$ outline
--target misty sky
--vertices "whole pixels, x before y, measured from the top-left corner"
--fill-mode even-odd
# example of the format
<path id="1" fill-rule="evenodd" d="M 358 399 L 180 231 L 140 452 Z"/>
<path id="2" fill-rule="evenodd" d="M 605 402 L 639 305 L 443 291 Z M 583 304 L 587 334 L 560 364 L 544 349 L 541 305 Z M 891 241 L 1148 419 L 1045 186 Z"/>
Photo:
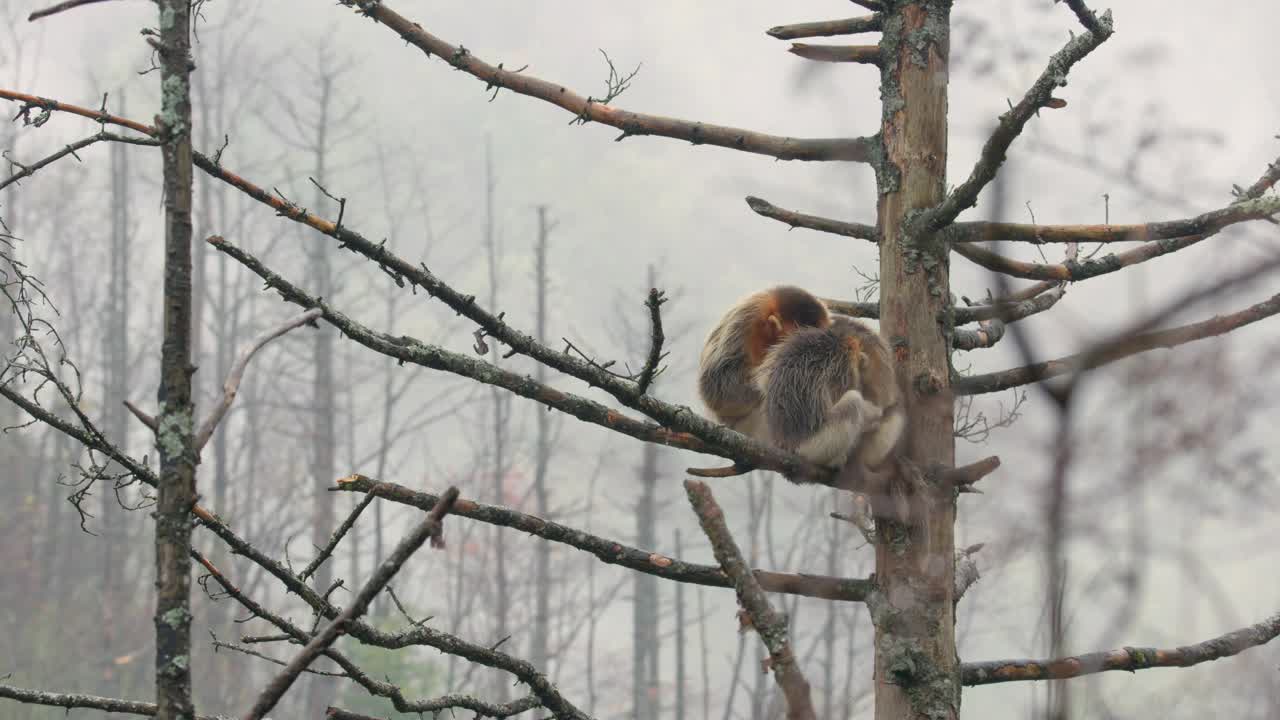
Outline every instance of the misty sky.
<path id="1" fill-rule="evenodd" d="M 640 325 L 646 263 L 657 263 L 663 286 L 681 296 L 666 307 L 669 327 L 687 329 L 671 344 L 673 372 L 660 392 L 664 399 L 696 404 L 689 373 L 709 325 L 736 298 L 770 283 L 798 283 L 826 296 L 850 298 L 862 281 L 851 269 L 875 273 L 875 248 L 866 242 L 798 230 L 755 216 L 742 199 L 755 194 L 785 208 L 874 223 L 874 184 L 869 166 L 786 162 L 654 137 L 613 142 L 619 131 L 599 125 L 579 126 L 561 109 L 504 91 L 491 103 L 482 83 L 399 41 L 393 33 L 327 0 L 277 0 L 261 3 L 210 0 L 199 32 L 206 46 L 248 32 L 235 72 L 262 80 L 237 116 L 211 133 L 232 138 L 222 161 L 234 171 L 252 164 L 256 181 L 310 195 L 304 164 L 274 138 L 291 130 L 272 94 L 299 99 L 312 91 L 301 78 L 323 44 L 344 68 L 340 103 L 361 108 L 335 154 L 357 162 L 329 174 L 330 190 L 350 198 L 345 221 L 373 239 L 387 234 L 383 205 L 366 159 L 381 144 L 405 179 L 420 168 L 430 200 L 441 274 L 458 289 L 484 295 L 486 278 L 477 250 L 482 217 L 484 144 L 491 141 L 506 284 L 499 307 L 521 329 L 531 329 L 534 206 L 547 203 L 560 224 L 552 238 L 554 337 L 568 336 L 611 358 L 620 353 L 609 332 L 620 292 Z M 1043 111 L 1011 151 L 1008 220 L 1048 223 L 1156 220 L 1185 217 L 1227 204 L 1232 184 L 1249 185 L 1280 152 L 1280 79 L 1274 59 L 1280 3 L 1264 0 L 1215 3 L 1156 0 L 1114 0 L 1116 35 L 1072 71 L 1065 110 Z M 624 108 L 801 137 L 873 134 L 879 123 L 878 74 L 867 66 L 813 68 L 763 32 L 772 25 L 859 14 L 850 3 L 658 0 L 647 3 L 388 0 L 391 7 L 482 58 L 599 96 L 605 88 L 604 49 L 622 71 L 643 63 L 631 87 L 615 104 Z M 961 498 L 957 544 L 988 542 L 979 564 L 987 574 L 961 609 L 961 656 L 967 660 L 1043 654 L 1045 633 L 1038 633 L 1040 558 L 1017 550 L 1040 510 L 1035 494 L 1045 481 L 1048 408 L 1033 392 L 1023 420 L 981 446 L 959 443 L 958 461 L 999 453 L 1006 465 L 985 482 L 986 495 Z M 1274 553 L 1237 552 L 1276 520 L 1274 504 L 1207 512 L 1161 493 L 1160 479 L 1196 471 L 1180 464 L 1151 477 L 1143 512 L 1154 534 L 1192 536 L 1201 585 L 1174 563 L 1159 565 L 1138 599 L 1140 621 L 1110 646 L 1187 644 L 1263 618 L 1280 604 Z M 1020 96 L 1078 25 L 1067 7 L 1045 0 L 956 2 L 950 115 L 949 182 L 966 177 L 993 119 Z M 128 1 L 87 7 L 22 29 L 38 62 L 15 89 L 96 107 L 104 90 L 128 89 L 130 117 L 150 122 L 158 75 L 136 75 L 148 62 L 139 28 L 155 24 L 152 3 Z M 1277 243 L 1275 226 L 1231 230 L 1183 253 L 1073 287 L 1053 312 L 1028 324 L 1045 356 L 1064 355 L 1158 299 L 1212 278 Z M 1091 486 L 1133 478 L 1132 469 L 1108 465 L 1135 431 L 1133 412 L 1107 413 L 1124 377 L 1118 369 L 1088 390 L 1082 437 L 1099 444 L 1086 448 L 1074 473 Z M 1142 697 L 1173 681 L 1190 688 L 1210 671 L 1202 668 L 1112 675 L 1095 682 L 1123 710 L 1127 691 Z M 1087 579 L 1106 549 L 1084 542 L 1076 550 L 1073 635 L 1083 646 L 1098 635 Z M 1014 718 L 1035 688 L 1004 685 L 965 691 L 964 709 L 975 717 Z M 1273 401 L 1274 373 L 1259 375 L 1242 443 L 1260 442 Z M 716 463 L 690 453 L 668 463 L 672 522 L 695 538 L 696 522 L 681 506 L 681 466 Z M 1241 374 L 1280 325 L 1276 320 L 1243 329 L 1230 342 Z M 1008 342 L 994 351 L 957 355 L 957 365 L 984 372 L 1019 362 Z M 1079 510 L 1082 525 L 1120 526 L 1127 521 L 1103 493 Z M 956 256 L 952 290 L 977 299 L 990 287 L 981 272 Z M 419 297 L 397 330 L 426 332 L 448 315 Z M 350 297 L 380 278 L 375 268 L 342 260 L 352 269 L 338 281 Z M 87 121 L 58 116 L 39 132 L 69 139 L 93 132 Z M 1203 307 L 1187 320 L 1261 300 L 1275 291 L 1261 285 L 1229 305 Z M 387 242 L 410 256 L 422 248 L 423 228 Z M 581 489 L 581 472 L 564 472 L 555 493 L 568 499 Z M 1095 158 L 1103 173 L 1060 159 L 1063 153 Z M 813 490 L 778 486 L 800 508 Z M 157 199 L 138 206 L 152 228 L 160 213 Z M 470 345 L 467 328 L 443 339 L 453 349 Z M 728 605 L 715 631 L 733 643 Z M 577 445 L 589 449 L 605 435 L 585 429 Z M 1270 450 L 1263 467 L 1280 469 L 1280 450 Z M 0 0 L 28 10 L 47 0 Z M 228 17 L 228 8 L 253 9 L 253 16 Z M 983 202 L 961 219 L 986 217 Z M 983 400 L 989 413 L 1006 397 Z M 263 226 L 285 233 L 284 220 Z M 864 570 L 872 551 L 858 550 Z M 259 248 L 267 238 L 240 239 Z M 710 561 L 702 548 L 688 558 Z M 585 393 L 578 382 L 558 386 Z"/>

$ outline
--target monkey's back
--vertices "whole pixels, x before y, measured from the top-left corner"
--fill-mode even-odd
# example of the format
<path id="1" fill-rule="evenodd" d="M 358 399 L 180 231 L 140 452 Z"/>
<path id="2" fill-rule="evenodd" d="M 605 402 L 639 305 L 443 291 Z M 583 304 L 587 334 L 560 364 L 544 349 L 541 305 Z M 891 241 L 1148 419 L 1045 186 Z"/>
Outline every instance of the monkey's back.
<path id="1" fill-rule="evenodd" d="M 757 371 L 756 383 L 765 388 L 764 410 L 767 426 L 774 442 L 787 449 L 793 449 L 821 429 L 831 408 L 846 389 L 859 387 L 859 375 L 846 343 L 847 331 L 838 330 L 835 323 L 828 329 L 802 328 L 795 331 L 783 342 L 773 348 Z"/>
<path id="2" fill-rule="evenodd" d="M 751 319 L 742 309 L 757 296 L 753 295 L 732 308 L 709 334 L 700 357 L 698 387 L 700 397 L 709 410 L 722 422 L 731 426 L 748 415 L 760 405 L 761 394 L 749 381 L 751 371 L 746 352 Z"/>
<path id="3" fill-rule="evenodd" d="M 867 399 L 883 409 L 899 404 L 900 392 L 894 372 L 894 359 L 887 343 L 876 329 L 861 321 L 847 316 L 834 316 L 830 330 L 840 336 L 856 338 L 860 343 L 862 351 L 867 357 L 867 362 L 861 369 L 861 391 Z"/>

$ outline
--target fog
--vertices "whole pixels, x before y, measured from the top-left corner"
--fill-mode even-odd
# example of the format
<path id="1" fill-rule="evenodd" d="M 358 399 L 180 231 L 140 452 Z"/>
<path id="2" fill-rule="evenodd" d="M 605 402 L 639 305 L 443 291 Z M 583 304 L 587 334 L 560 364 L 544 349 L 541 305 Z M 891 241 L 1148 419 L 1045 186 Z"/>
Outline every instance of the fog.
<path id="1" fill-rule="evenodd" d="M 499 288 L 493 311 L 531 333 L 534 327 L 536 207 L 545 205 L 556 224 L 549 237 L 549 346 L 568 342 L 601 361 L 643 363 L 647 315 L 643 305 L 650 265 L 672 300 L 663 307 L 669 364 L 654 392 L 701 411 L 692 378 L 705 334 L 727 307 L 745 294 L 775 283 L 803 285 L 823 297 L 850 299 L 878 271 L 874 244 L 779 224 L 747 208 L 747 195 L 790 209 L 844 220 L 875 223 L 876 189 L 870 165 L 800 163 L 655 137 L 628 137 L 559 108 L 482 84 L 334 2 L 217 0 L 202 5 L 196 65 L 196 149 L 220 155 L 225 168 L 333 219 L 338 206 L 321 200 L 311 151 L 322 67 L 334 76 L 323 186 L 345 202 L 343 223 L 486 301 L 486 154 L 491 168 Z M 1069 652 L 1191 644 L 1268 617 L 1280 603 L 1274 539 L 1280 467 L 1271 418 L 1276 408 L 1275 319 L 1242 328 L 1229 336 L 1139 356 L 1099 371 L 1083 388 L 1072 472 Z M 1113 3 L 1117 34 L 1073 70 L 1059 110 L 1043 110 L 1011 149 L 1001 219 L 1040 223 L 1128 223 L 1189 217 L 1227 204 L 1280 154 L 1280 78 L 1273 62 L 1280 3 Z M 397 2 L 392 7 L 478 58 L 602 96 L 610 59 L 622 73 L 640 68 L 616 107 L 798 137 L 870 136 L 880 128 L 879 74 L 870 66 L 809 63 L 763 32 L 765 28 L 862 12 L 855 5 L 809 2 Z M 999 455 L 1003 467 L 982 483 L 984 494 L 960 496 L 956 545 L 986 543 L 977 560 L 983 575 L 956 611 L 963 660 L 1046 656 L 1043 492 L 1048 482 L 1055 410 L 1033 387 L 1009 427 L 995 427 L 983 443 L 957 442 L 957 463 Z M 110 155 L 104 146 L 86 150 L 0 196 L 0 211 L 62 315 L 54 320 L 85 377 L 86 409 L 96 417 L 121 399 L 104 397 Z M 286 548 L 299 568 L 312 556 L 313 428 L 300 419 L 311 399 L 311 329 L 297 331 L 249 369 L 256 400 L 268 409 L 256 431 L 234 410 L 227 432 L 228 503 L 247 512 L 241 527 L 277 556 Z M 0 51 L 0 87 L 152 121 L 159 91 L 140 32 L 156 23 L 151 3 L 106 2 L 12 28 Z M 439 493 L 450 483 L 481 502 L 528 503 L 537 406 L 513 399 L 506 497 L 494 498 L 489 388 L 420 368 L 390 369 L 403 386 L 394 422 L 407 428 L 388 448 L 383 479 Z M 963 179 L 1007 101 L 1016 102 L 1078 25 L 1065 6 L 1042 0 L 955 3 L 949 102 L 948 182 Z M 276 270 L 305 286 L 307 256 L 318 248 L 333 258 L 332 303 L 371 326 L 473 355 L 474 327 L 423 294 L 384 299 L 396 289 L 374 265 L 339 250 L 337 243 L 197 177 L 196 234 L 216 234 L 259 254 Z M 139 575 L 109 615 L 91 602 L 93 583 L 64 584 L 63 612 L 83 615 L 60 629 L 57 622 L 0 655 L 0 675 L 27 687 L 103 693 L 98 682 L 122 656 L 145 677 L 147 637 L 87 641 L 76 634 L 116 616 L 149 633 L 149 512 L 114 509 L 128 535 L 90 537 L 70 506 L 50 511 L 88 564 L 61 563 L 58 571 L 93 575 L 101 542 L 136 560 Z M 1239 225 L 1183 252 L 1073 285 L 1053 311 L 1024 321 L 1043 359 L 1075 352 L 1162 301 L 1246 265 L 1280 241 L 1275 225 Z M 1190 669 L 1111 673 L 1074 681 L 1079 717 L 1273 717 L 1280 703 L 1275 644 Z M 641 444 L 571 418 L 554 419 L 555 455 L 547 477 L 556 518 L 634 545 Z M 818 541 L 838 503 L 832 491 L 787 483 L 771 472 L 711 481 L 731 524 L 757 568 L 829 574 L 826 555 L 798 549 Z M 131 147 L 130 352 L 135 354 L 127 399 L 152 410 L 158 378 L 162 212 L 157 152 Z M 203 243 L 205 323 L 197 363 L 202 408 L 216 395 L 216 358 L 298 311 Z M 336 339 L 337 475 L 374 474 L 381 440 L 382 374 L 391 365 Z M 601 612 L 597 717 L 622 717 L 629 707 L 633 639 L 630 574 L 601 565 L 596 590 L 618 583 L 617 594 Z M 655 552 L 714 563 L 681 485 L 686 467 L 717 465 L 714 457 L 664 448 L 659 457 Z M 423 551 L 395 590 L 420 613 L 489 646 L 500 639 L 481 611 L 452 598 L 443 556 Z M 701 626 L 690 625 L 690 664 L 703 662 L 694 643 L 707 633 L 712 714 L 719 718 L 739 651 L 734 596 L 727 589 L 692 588 L 706 603 Z M 964 689 L 965 717 L 1024 718 L 1044 705 L 1045 684 L 1011 683 Z M 1200 414 L 1215 428 L 1213 447 L 1154 461 L 1141 450 L 1178 440 L 1152 421 L 1153 406 L 1171 402 L 1181 424 Z M 43 126 L 0 134 L 28 162 L 97 128 L 86 119 L 57 113 Z M 72 453 L 32 428 L 0 436 L 0 459 L 19 450 L 14 437 L 41 449 L 38 477 L 5 477 L 6 484 L 46 488 L 60 473 L 74 475 Z M 45 598 L 1 567 L 4 636 L 34 621 Z M 842 623 L 861 623 L 849 670 L 855 695 L 871 688 L 871 625 L 855 603 L 840 606 Z M 566 642 L 555 662 L 560 688 L 585 704 L 582 637 L 557 636 Z M 1183 323 L 1230 311 L 1273 295 L 1274 282 L 1230 292 L 1179 317 Z M 986 372 L 1022 364 L 1016 345 L 955 353 L 961 372 Z M 827 603 L 806 599 L 789 610 L 801 651 L 818 644 Z M 874 551 L 845 528 L 835 574 L 865 578 L 873 568 Z M 952 291 L 975 301 L 996 290 L 986 271 L 954 255 Z M 556 547 L 564 599 L 580 591 L 589 556 Z M 452 553 L 490 544 L 491 529 L 459 519 L 449 526 Z M 749 717 L 757 642 L 750 636 L 735 712 Z M 1015 403 L 1017 392 L 977 397 L 973 411 L 997 419 Z M 367 573 L 372 539 L 330 562 L 339 578 L 362 562 Z M 115 428 L 135 456 L 156 455 L 144 427 Z M 526 582 L 532 538 L 506 530 L 520 558 L 507 571 Z M 418 514 L 394 507 L 383 540 L 389 547 Z M 306 608 L 260 579 L 256 589 L 307 622 Z M 258 658 L 232 657 L 254 685 L 273 670 Z M 665 645 L 658 673 L 665 693 L 674 681 L 675 659 Z M 562 390 L 610 401 L 573 378 L 550 378 Z M 995 215 L 989 189 L 961 220 Z M 280 707 L 278 717 L 303 717 L 300 687 Z M 243 443 L 256 432 L 263 466 L 247 467 Z M 55 717 L 0 699 L 0 715 Z M 495 590 L 477 581 L 455 596 L 475 593 L 482 608 Z M 23 19 L 45 0 L 4 0 Z M 201 207 L 208 197 L 226 204 L 221 226 Z M 509 629 L 518 656 L 528 642 L 526 622 Z M 199 468 L 203 499 L 212 498 L 208 455 Z M 461 682 L 437 690 L 486 693 L 492 686 Z M 674 632 L 670 606 L 659 610 L 665 644 Z M 147 699 L 150 681 L 112 690 Z M 16 504 L 0 509 L 0 528 L 25 512 Z M 673 602 L 671 582 L 657 581 L 664 604 Z M 354 502 L 336 495 L 339 522 Z M 1046 246 L 1047 262 L 1060 262 L 1061 247 Z M 767 522 L 751 522 L 770 495 Z M 194 642 L 209 644 L 199 615 Z M 868 699 L 848 717 L 871 717 Z M 503 363 L 533 373 L 523 357 Z M 197 546 L 213 547 L 213 536 L 197 534 Z"/>

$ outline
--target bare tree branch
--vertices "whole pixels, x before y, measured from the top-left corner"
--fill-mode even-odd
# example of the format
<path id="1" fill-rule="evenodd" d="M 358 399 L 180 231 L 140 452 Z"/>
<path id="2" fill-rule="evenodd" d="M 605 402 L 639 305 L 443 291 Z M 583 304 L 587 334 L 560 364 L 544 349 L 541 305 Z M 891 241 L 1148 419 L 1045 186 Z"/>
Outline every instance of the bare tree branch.
<path id="1" fill-rule="evenodd" d="M 956 223 L 943 231 L 944 237 L 955 244 L 986 241 L 1017 241 L 1037 244 L 1054 243 L 1105 243 L 1170 239 L 1194 235 L 1209 235 L 1233 224 L 1247 221 L 1270 218 L 1280 212 L 1280 197 L 1263 198 L 1260 191 L 1257 196 L 1249 196 L 1255 190 L 1251 187 L 1240 199 L 1227 206 L 1189 218 L 1166 221 L 1134 224 L 1072 225 L 1043 225 L 1020 223 L 986 222 L 968 222 Z M 1278 159 L 1268 172 L 1280 164 Z M 1268 179 L 1266 173 L 1259 182 Z"/>
<path id="2" fill-rule="evenodd" d="M 147 413 L 129 400 L 124 400 L 123 403 L 128 410 L 145 426 L 154 432 L 158 429 L 158 424 L 154 416 Z"/>
<path id="3" fill-rule="evenodd" d="M 421 265 L 415 266 L 355 232 L 321 218 L 228 171 L 204 155 L 193 153 L 193 162 L 200 169 L 277 211 L 281 215 L 337 239 L 346 247 L 374 261 L 398 283 L 408 280 L 482 326 L 486 334 L 549 366 L 600 387 L 627 405 L 662 423 L 663 428 L 635 421 L 592 401 L 573 396 L 409 338 L 392 338 L 372 331 L 336 312 L 326 309 L 326 320 L 342 322 L 360 337 L 363 344 L 393 357 L 466 376 L 490 384 L 500 381 L 501 386 L 584 419 L 641 439 L 723 456 L 746 465 L 826 485 L 835 480 L 831 472 L 798 456 L 769 446 L 694 414 L 689 408 L 674 406 L 638 392 L 635 382 L 603 372 L 598 366 L 547 348 L 476 305 L 474 296 L 465 296 L 450 288 Z M 230 244 L 223 242 L 215 245 L 282 289 L 291 287 L 290 300 L 309 308 L 323 306 Z M 31 102 L 40 107 L 61 110 L 154 133 L 154 128 L 94 111 L 0 90 L 0 97 Z"/>
<path id="4" fill-rule="evenodd" d="M 243 720 L 261 720 L 272 709 L 301 673 L 342 635 L 353 621 L 363 615 L 376 596 L 396 574 L 413 553 L 430 537 L 438 537 L 442 531 L 442 522 L 458 496 L 458 488 L 450 487 L 423 521 L 401 541 L 360 590 L 348 607 L 310 640 L 307 644 L 264 689 L 245 716 Z"/>
<path id="5" fill-rule="evenodd" d="M 516 93 L 543 100 L 573 113 L 579 122 L 594 121 L 623 130 L 619 140 L 631 136 L 656 135 L 776 157 L 783 160 L 836 160 L 870 162 L 874 141 L 870 138 L 803 139 L 771 135 L 730 127 L 626 111 L 578 94 L 559 84 L 540 79 L 527 74 L 508 71 L 481 60 L 463 46 L 455 46 L 427 32 L 423 27 L 392 10 L 384 0 L 340 0 L 344 5 L 357 8 L 365 15 L 388 27 L 410 44 L 485 82 L 488 88 L 504 88 Z"/>
<path id="6" fill-rule="evenodd" d="M 638 392 L 642 394 L 647 393 L 658 371 L 658 366 L 663 356 L 662 350 L 665 339 L 661 315 L 661 305 L 667 301 L 663 293 L 655 288 L 651 288 L 646 304 L 650 314 L 651 335 L 649 353 L 639 375 L 636 383 Z"/>
<path id="7" fill-rule="evenodd" d="M 812 37 L 822 37 L 877 32 L 882 29 L 882 17 L 878 12 L 870 15 L 843 19 L 776 26 L 768 30 L 767 34 L 777 39 L 787 40 Z"/>
<path id="8" fill-rule="evenodd" d="M 968 351 L 991 348 L 1004 337 L 1005 327 L 1004 321 L 1000 317 L 981 321 L 979 329 L 971 329 L 957 328 L 953 330 L 952 346 L 957 350 Z"/>
<path id="9" fill-rule="evenodd" d="M 6 154 L 6 158 L 11 165 L 18 167 L 19 171 L 12 174 L 0 182 L 0 190 L 4 189 L 10 185 L 33 175 L 40 170 L 67 156 L 73 156 L 79 160 L 78 151 L 100 141 L 111 141 L 150 146 L 159 146 L 159 141 L 142 138 L 132 138 L 113 134 L 103 131 L 65 146 L 61 149 L 31 164 L 20 164 Z"/>
<path id="10" fill-rule="evenodd" d="M 953 468 L 945 468 L 940 471 L 941 479 L 944 483 L 954 486 L 972 486 L 993 472 L 1000 467 L 1001 462 L 997 456 L 989 456 L 978 461 L 966 465 Z"/>
<path id="11" fill-rule="evenodd" d="M 980 157 L 968 179 L 955 188 L 941 204 L 923 213 L 918 222 L 921 227 L 937 230 L 952 222 L 959 213 L 975 204 L 979 193 L 995 176 L 1005 159 L 1007 150 L 1022 131 L 1027 122 L 1042 108 L 1049 105 L 1054 89 L 1066 84 L 1068 73 L 1072 67 L 1104 42 L 1113 33 L 1111 16 L 1108 10 L 1099 20 L 1098 31 L 1093 31 L 1074 37 L 1057 53 L 1052 56 L 1045 70 L 1019 103 L 1001 116 L 997 127 L 982 149 Z"/>
<path id="12" fill-rule="evenodd" d="M 31 12 L 28 17 L 28 22 L 33 21 L 82 6 L 106 1 L 108 0 L 65 0 L 49 7 Z"/>
<path id="13" fill-rule="evenodd" d="M 793 228 L 799 227 L 876 242 L 878 241 L 878 233 L 874 225 L 840 221 L 783 209 L 776 206 L 758 197 L 748 196 L 745 201 L 753 211 L 760 215 L 786 223 Z"/>
<path id="14" fill-rule="evenodd" d="M 322 315 L 318 309 L 310 309 L 255 337 L 241 353 L 232 366 L 223 384 L 223 394 L 197 431 L 194 444 L 197 454 L 203 449 L 233 403 L 248 363 L 259 350 L 273 340 L 304 324 L 312 324 Z"/>
<path id="15" fill-rule="evenodd" d="M 957 378 L 953 387 L 959 396 L 995 392 L 1036 382 L 1066 374 L 1090 370 L 1126 357 L 1159 348 L 1170 348 L 1190 342 L 1220 335 L 1280 313 L 1280 293 L 1264 301 L 1237 312 L 1173 328 L 1138 334 L 1115 344 L 1107 352 L 1088 351 L 1052 360 L 992 373 Z"/>
<path id="16" fill-rule="evenodd" d="M 100 710 L 104 712 L 149 716 L 155 716 L 158 707 L 153 703 L 126 700 L 82 694 L 59 693 L 33 690 L 0 684 L 0 697 L 27 704 L 60 707 L 68 711 L 75 708 L 84 708 Z M 231 720 L 226 716 L 197 715 L 198 720 Z"/>
<path id="17" fill-rule="evenodd" d="M 832 313 L 858 318 L 879 319 L 879 302 L 863 302 L 847 301 L 830 298 L 820 298 Z"/>
<path id="18" fill-rule="evenodd" d="M 1184 249 L 1200 242 L 1211 235 L 1195 235 L 1186 237 L 1150 242 L 1128 251 L 1092 258 L 1082 261 L 1070 261 L 1059 264 L 1048 264 L 1019 261 L 975 245 L 963 244 L 952 245 L 953 251 L 980 266 L 992 271 L 1019 278 L 1056 281 L 1078 281 L 1104 275 Z"/>
<path id="19" fill-rule="evenodd" d="M 27 118 L 32 124 L 41 124 L 41 119 L 29 120 L 30 109 L 39 109 L 44 112 L 66 112 L 91 119 L 101 124 L 112 124 L 128 128 L 152 137 L 156 136 L 156 128 L 101 111 L 68 104 L 49 99 L 23 93 L 0 89 L 0 98 L 22 103 L 23 107 L 17 116 Z"/>
<path id="20" fill-rule="evenodd" d="M 1086 6 L 1083 0 L 1066 0 L 1067 4 L 1070 8 L 1077 16 L 1083 26 L 1089 31 L 1096 34 L 1100 34 L 1109 32 L 1107 28 L 1104 28 L 1095 13 Z M 1062 0 L 1055 0 L 1056 3 Z"/>
<path id="21" fill-rule="evenodd" d="M 389 648 L 423 644 L 511 673 L 530 685 L 540 702 L 567 718 L 586 718 L 570 705 L 538 671 L 520 660 L 496 651 L 468 643 L 445 633 L 419 628 L 418 632 L 394 635 L 380 632 L 356 621 L 351 633 L 363 642 Z M 324 617 L 335 618 L 339 612 L 323 597 L 281 564 L 266 555 L 234 532 L 217 515 L 196 504 L 191 511 L 201 524 L 229 546 L 234 554 L 245 557 L 285 585 L 288 591 L 297 595 Z M 78 428 L 41 407 L 6 385 L 0 384 L 0 395 L 15 403 L 33 417 L 81 443 L 84 447 L 101 452 L 128 470 L 135 478 L 153 488 L 158 482 L 155 472 L 109 442 L 85 415 L 79 418 L 86 428 Z M 464 696 L 451 696 L 424 701 L 406 701 L 394 685 L 371 679 L 342 655 L 330 648 L 326 653 L 354 680 L 374 694 L 391 699 L 399 712 L 428 712 L 456 707 L 483 712 L 496 706 Z M 309 642 L 311 635 L 255 603 L 231 583 L 204 557 L 193 548 L 190 555 L 203 565 L 229 595 L 256 616 L 264 618 L 301 643 Z M 459 704 L 442 704 L 446 699 Z"/>
<path id="22" fill-rule="evenodd" d="M 497 718 L 509 717 L 539 706 L 541 702 L 536 694 L 505 704 L 488 703 L 466 695 L 453 694 L 425 700 L 411 700 L 404 697 L 399 687 L 391 682 L 372 678 L 341 652 L 328 648 L 324 654 L 342 669 L 344 674 L 374 696 L 387 698 L 399 713 L 426 713 L 456 708 L 470 710 L 482 715 Z M 263 607 L 230 582 L 223 573 L 198 551 L 192 550 L 192 557 L 201 564 L 227 595 L 243 606 L 254 617 L 261 618 L 281 630 L 285 636 L 276 639 L 290 639 L 300 644 L 308 643 L 313 636 L 283 617 Z M 323 598 L 281 566 L 241 539 L 223 525 L 205 523 L 230 545 L 305 598 L 313 608 L 326 608 L 335 611 Z M 470 645 L 456 638 L 439 633 L 469 652 L 486 653 L 481 663 L 495 667 L 520 662 L 500 653 Z M 553 688 L 547 695 L 558 697 Z M 399 638 L 380 634 L 379 638 Z"/>
<path id="23" fill-rule="evenodd" d="M 384 250 L 368 251 L 384 259 L 383 266 L 411 273 L 416 283 L 472 319 L 479 319 L 487 334 L 557 369 L 583 379 L 613 394 L 625 403 L 662 422 L 662 426 L 632 419 L 602 404 L 543 385 L 526 376 L 507 371 L 471 357 L 453 353 L 406 336 L 394 337 L 369 329 L 309 295 L 263 265 L 260 261 L 219 237 L 210 243 L 261 277 L 268 287 L 278 290 L 287 300 L 307 308 L 322 308 L 326 320 L 354 340 L 371 349 L 397 359 L 457 374 L 511 391 L 577 417 L 639 439 L 723 457 L 752 466 L 790 474 L 793 468 L 803 472 L 815 472 L 814 481 L 828 484 L 834 481 L 832 473 L 795 455 L 772 447 L 693 414 L 688 408 L 669 405 L 646 395 L 636 395 L 633 383 L 618 378 L 564 354 L 552 351 L 476 306 L 472 297 L 463 297 L 423 269 L 416 268 Z M 349 247 L 368 241 L 344 228 L 340 231 Z"/>
<path id="24" fill-rule="evenodd" d="M 1266 644 L 1280 635 L 1280 612 L 1256 624 L 1230 632 L 1194 645 L 1164 649 L 1131 647 L 1048 660 L 1017 659 L 967 663 L 962 664 L 962 683 L 968 686 L 1017 681 L 1072 678 L 1102 672 L 1120 670 L 1132 672 L 1155 667 L 1187 667 L 1239 654 L 1245 650 Z"/>
<path id="25" fill-rule="evenodd" d="M 1018 321 L 1051 309 L 1065 294 L 1067 284 L 1063 282 L 1046 282 L 1047 287 L 1028 299 L 1005 302 L 994 302 L 955 309 L 955 324 L 959 325 L 974 321 L 981 322 L 997 319 L 1006 324 Z"/>
<path id="26" fill-rule="evenodd" d="M 731 587 L 731 583 L 719 566 L 695 564 L 657 554 L 652 551 L 628 546 L 614 540 L 598 536 L 539 517 L 507 508 L 461 499 L 455 503 L 452 514 L 493 525 L 512 528 L 549 541 L 564 544 L 594 555 L 605 562 L 670 580 L 714 587 Z M 832 600 L 863 601 L 874 585 L 870 580 L 753 570 L 757 580 L 766 591 Z M 363 493 L 427 511 L 433 508 L 438 500 L 436 495 L 412 490 L 393 483 L 382 482 L 360 475 L 353 475 L 339 480 L 336 490 Z"/>
<path id="27" fill-rule="evenodd" d="M 348 533 L 364 510 L 376 499 L 372 495 L 368 495 L 350 511 L 344 521 L 334 532 L 324 547 L 319 550 L 315 558 L 299 574 L 300 579 L 307 581 L 326 560 L 330 558 L 333 552 L 344 536 Z"/>
<path id="28" fill-rule="evenodd" d="M 879 46 L 873 45 L 818 45 L 803 43 L 793 43 L 789 50 L 793 54 L 806 59 L 823 62 L 842 63 L 859 63 L 876 65 L 880 63 L 881 56 Z"/>
<path id="29" fill-rule="evenodd" d="M 744 559 L 725 522 L 723 512 L 706 484 L 696 480 L 686 480 L 684 484 L 690 502 L 704 532 L 711 543 L 717 561 L 732 581 L 740 605 L 769 653 L 769 666 L 785 698 L 788 720 L 815 720 L 816 716 L 809 684 L 798 664 L 790 643 L 786 615 L 775 611 Z"/>

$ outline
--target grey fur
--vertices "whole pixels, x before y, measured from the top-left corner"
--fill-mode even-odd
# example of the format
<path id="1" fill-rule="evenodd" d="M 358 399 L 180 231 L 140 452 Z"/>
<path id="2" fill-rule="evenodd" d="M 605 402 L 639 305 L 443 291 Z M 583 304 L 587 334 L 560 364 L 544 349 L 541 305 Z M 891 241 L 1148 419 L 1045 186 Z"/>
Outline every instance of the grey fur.
<path id="1" fill-rule="evenodd" d="M 829 330 L 804 328 L 798 330 L 771 351 L 757 372 L 757 384 L 764 388 L 766 400 L 764 411 L 768 428 L 775 443 L 786 449 L 794 449 L 818 432 L 827 421 L 829 411 L 848 388 L 856 388 L 859 384 L 858 370 L 853 364 L 842 338 Z"/>

